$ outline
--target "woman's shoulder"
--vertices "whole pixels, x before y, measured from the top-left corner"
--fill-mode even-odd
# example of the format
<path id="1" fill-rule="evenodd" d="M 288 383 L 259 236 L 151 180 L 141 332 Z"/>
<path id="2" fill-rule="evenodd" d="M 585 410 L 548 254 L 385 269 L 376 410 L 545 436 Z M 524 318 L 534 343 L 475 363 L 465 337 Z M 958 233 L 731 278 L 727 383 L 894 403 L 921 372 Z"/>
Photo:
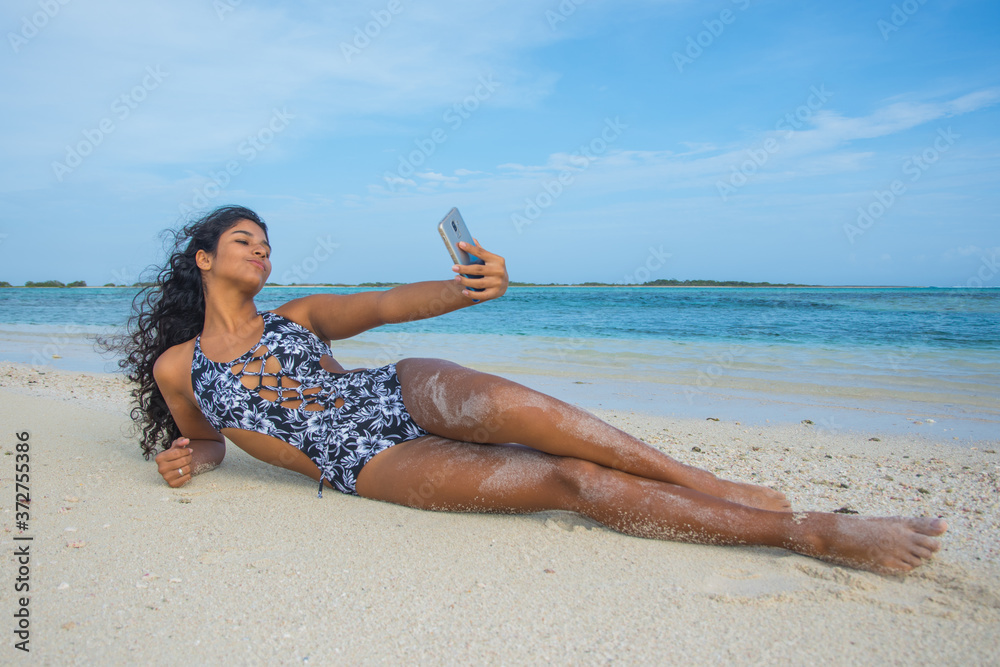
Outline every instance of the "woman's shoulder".
<path id="1" fill-rule="evenodd" d="M 311 309 L 315 307 L 314 302 L 315 300 L 309 297 L 302 297 L 289 301 L 269 311 L 269 312 L 293 323 L 307 330 L 321 340 L 324 338 L 319 335 L 312 321 L 312 313 Z"/>
<path id="2" fill-rule="evenodd" d="M 159 382 L 163 380 L 169 381 L 184 378 L 190 378 L 191 368 L 193 360 L 195 344 L 195 339 L 193 338 L 187 341 L 171 346 L 161 353 L 154 363 L 153 368 L 154 377 Z"/>

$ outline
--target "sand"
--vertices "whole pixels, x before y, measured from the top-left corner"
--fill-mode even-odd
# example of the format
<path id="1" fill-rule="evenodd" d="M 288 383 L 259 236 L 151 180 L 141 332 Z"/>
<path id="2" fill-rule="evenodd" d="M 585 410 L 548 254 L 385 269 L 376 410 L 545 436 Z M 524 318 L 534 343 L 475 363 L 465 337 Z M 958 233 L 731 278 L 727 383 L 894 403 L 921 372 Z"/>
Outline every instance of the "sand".
<path id="1" fill-rule="evenodd" d="M 888 577 L 834 566 L 777 549 L 691 545 L 626 537 L 567 512 L 506 516 L 426 512 L 334 493 L 318 499 L 311 479 L 255 461 L 230 443 L 224 464 L 177 490 L 166 486 L 129 433 L 127 388 L 119 378 L 0 363 L 0 421 L 4 425 L 0 474 L 5 491 L 4 662 L 12 655 L 15 601 L 13 489 L 15 431 L 30 430 L 31 466 L 30 658 L 34 664 L 347 663 L 521 664 L 675 663 L 988 664 L 1000 653 L 1000 450 L 997 441 L 958 444 L 913 436 L 825 430 L 806 424 L 764 426 L 602 411 L 597 415 L 676 457 L 734 479 L 772 485 L 788 494 L 798 509 L 859 511 L 863 514 L 944 516 L 951 526 L 937 559 L 906 577 Z"/>

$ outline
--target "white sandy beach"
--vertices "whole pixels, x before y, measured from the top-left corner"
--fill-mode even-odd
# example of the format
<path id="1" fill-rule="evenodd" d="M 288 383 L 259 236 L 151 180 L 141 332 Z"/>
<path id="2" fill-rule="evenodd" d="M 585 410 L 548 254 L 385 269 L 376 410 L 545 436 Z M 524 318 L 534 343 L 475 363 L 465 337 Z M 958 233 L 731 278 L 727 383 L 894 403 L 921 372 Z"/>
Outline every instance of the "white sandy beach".
<path id="1" fill-rule="evenodd" d="M 1000 446 L 996 441 L 958 444 L 909 435 L 823 430 L 810 425 L 760 426 L 603 411 L 598 415 L 676 457 L 738 480 L 769 484 L 787 493 L 798 509 L 852 509 L 866 515 L 944 515 L 950 526 L 937 560 L 906 577 L 888 577 L 841 568 L 776 549 L 700 546 L 626 537 L 567 513 L 508 516 L 433 513 L 327 492 L 318 500 L 312 480 L 256 461 L 231 444 L 223 465 L 177 490 L 167 487 L 129 433 L 127 388 L 118 378 L 0 362 L 0 420 L 5 428 L 0 476 L 8 495 L 3 525 L 7 542 L 3 585 L 8 655 L 20 655 L 12 646 L 14 595 L 13 432 L 29 430 L 31 447 L 31 660 L 34 664 L 347 663 L 521 664 L 674 663 L 771 664 L 993 664 L 1000 651 Z"/>

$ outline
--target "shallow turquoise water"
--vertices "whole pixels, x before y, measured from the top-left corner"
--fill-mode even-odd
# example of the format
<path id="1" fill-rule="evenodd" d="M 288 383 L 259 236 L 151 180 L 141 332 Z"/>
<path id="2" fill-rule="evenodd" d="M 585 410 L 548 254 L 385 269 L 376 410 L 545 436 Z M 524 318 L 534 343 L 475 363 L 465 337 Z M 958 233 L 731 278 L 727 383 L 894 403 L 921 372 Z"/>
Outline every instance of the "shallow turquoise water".
<path id="1" fill-rule="evenodd" d="M 332 352 L 346 367 L 381 365 L 408 356 L 437 356 L 520 380 L 561 397 L 590 405 L 676 414 L 700 415 L 757 402 L 779 401 L 784 416 L 820 409 L 848 420 L 855 411 L 917 422 L 921 415 L 938 423 L 960 420 L 983 438 L 1000 429 L 1000 290 L 824 288 L 511 288 L 503 298 L 429 320 L 382 327 L 346 341 L 333 341 Z M 115 364 L 94 352 L 92 336 L 111 331 L 126 320 L 135 288 L 0 289 L 0 359 L 89 371 L 114 371 Z M 291 299 L 313 292 L 352 293 L 352 288 L 265 288 L 256 300 L 259 309 L 271 309 Z"/>
<path id="2" fill-rule="evenodd" d="M 789 344 L 824 347 L 922 346 L 943 349 L 1000 349 L 1000 289 L 971 289 L 691 288 L 583 288 L 510 288 L 503 298 L 433 319 L 391 326 L 393 330 L 421 333 L 499 333 L 515 335 L 632 340 L 705 341 Z M 127 318 L 134 288 L 96 288 L 92 289 L 0 289 L 0 324 L 116 326 Z M 350 288 L 274 288 L 265 288 L 256 300 L 259 308 L 268 310 L 300 295 L 316 292 L 349 293 L 360 290 Z"/>

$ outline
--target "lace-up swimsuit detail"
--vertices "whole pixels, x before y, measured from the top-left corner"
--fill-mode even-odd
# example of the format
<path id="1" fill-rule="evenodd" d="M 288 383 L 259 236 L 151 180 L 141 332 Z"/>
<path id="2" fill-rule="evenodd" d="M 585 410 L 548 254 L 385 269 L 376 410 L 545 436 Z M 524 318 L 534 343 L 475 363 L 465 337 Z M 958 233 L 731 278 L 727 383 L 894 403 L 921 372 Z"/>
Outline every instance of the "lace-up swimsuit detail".
<path id="1" fill-rule="evenodd" d="M 192 379 L 195 398 L 207 419 L 217 431 L 227 427 L 263 433 L 287 442 L 306 454 L 321 470 L 319 497 L 325 479 L 341 492 L 356 495 L 357 476 L 368 461 L 384 449 L 428 433 L 413 421 L 403 403 L 395 364 L 337 374 L 324 369 L 319 361 L 330 353 L 329 347 L 305 327 L 274 313 L 263 311 L 264 331 L 260 341 L 250 350 L 233 361 L 221 363 L 208 359 L 201 350 L 200 335 L 196 338 L 192 367 Z"/>

